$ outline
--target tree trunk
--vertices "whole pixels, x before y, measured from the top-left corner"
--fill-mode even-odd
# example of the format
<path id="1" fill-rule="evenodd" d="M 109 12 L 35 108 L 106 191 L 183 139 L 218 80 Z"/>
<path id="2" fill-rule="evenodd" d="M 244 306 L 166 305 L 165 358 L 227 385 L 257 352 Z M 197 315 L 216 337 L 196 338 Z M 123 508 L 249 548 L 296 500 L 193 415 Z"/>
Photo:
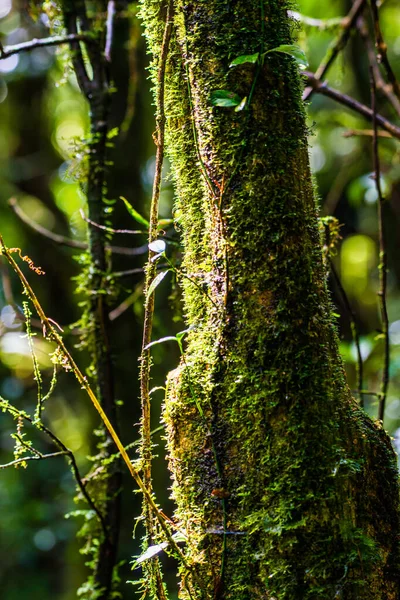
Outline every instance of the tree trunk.
<path id="1" fill-rule="evenodd" d="M 396 464 L 390 441 L 385 432 L 359 409 L 346 385 L 327 293 L 312 180 L 309 167 L 306 126 L 298 69 L 292 57 L 277 51 L 266 55 L 265 60 L 229 68 L 232 59 L 292 43 L 293 24 L 287 16 L 287 3 L 281 0 L 174 0 L 173 32 L 166 81 L 167 146 L 177 190 L 175 217 L 183 236 L 185 277 L 182 281 L 187 322 L 191 327 L 180 366 L 169 376 L 165 412 L 176 516 L 189 538 L 187 548 L 189 568 L 182 568 L 181 598 L 276 600 L 302 599 L 390 600 L 399 598 L 398 496 Z M 157 0 L 144 0 L 142 13 L 152 54 L 159 56 L 166 6 Z M 210 96 L 215 90 L 228 90 L 247 98 L 243 111 L 211 105 Z"/>

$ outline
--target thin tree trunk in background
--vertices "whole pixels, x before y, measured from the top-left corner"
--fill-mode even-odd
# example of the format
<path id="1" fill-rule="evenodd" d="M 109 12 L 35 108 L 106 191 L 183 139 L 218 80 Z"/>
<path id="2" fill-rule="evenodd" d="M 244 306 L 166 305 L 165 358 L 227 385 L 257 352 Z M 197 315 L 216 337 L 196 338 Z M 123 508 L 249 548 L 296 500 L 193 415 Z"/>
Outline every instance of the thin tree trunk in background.
<path id="1" fill-rule="evenodd" d="M 190 279 L 182 279 L 187 322 L 192 327 L 180 366 L 169 376 L 165 415 L 177 518 L 189 535 L 188 550 L 192 571 L 183 570 L 181 597 L 240 600 L 255 599 L 284 600 L 299 599 L 394 600 L 399 598 L 399 530 L 397 473 L 394 455 L 387 434 L 358 408 L 346 385 L 325 283 L 313 187 L 310 174 L 304 110 L 301 101 L 301 82 L 294 59 L 278 51 L 267 55 L 263 65 L 247 63 L 230 69 L 231 60 L 293 42 L 287 4 L 278 0 L 194 0 L 189 3 L 174 2 L 174 19 L 166 86 L 167 147 L 177 190 L 175 217 L 182 231 L 185 272 Z M 143 0 L 143 15 L 152 55 L 159 54 L 166 6 L 157 0 Z M 215 90 L 228 90 L 248 99 L 242 111 L 210 105 L 210 96 Z"/>
<path id="2" fill-rule="evenodd" d="M 84 317 L 85 323 L 85 342 L 90 352 L 98 399 L 118 435 L 118 426 L 110 339 L 109 302 L 109 285 L 106 278 L 110 266 L 107 262 L 105 243 L 105 232 L 94 224 L 104 225 L 105 220 L 106 168 L 106 158 L 110 93 L 110 83 L 100 38 L 98 43 L 86 47 L 92 73 L 90 78 L 79 42 L 71 43 L 73 67 L 80 89 L 88 101 L 90 116 L 89 154 L 87 169 L 87 201 L 89 222 L 88 233 L 88 249 L 90 264 L 84 272 L 87 278 L 87 298 Z M 108 600 L 113 596 L 115 582 L 114 577 L 117 562 L 120 519 L 121 470 L 119 462 L 103 468 L 101 484 L 96 496 L 107 527 L 107 534 L 91 547 L 91 565 L 93 572 L 87 585 L 96 596 L 96 600 Z M 64 23 L 68 33 L 89 32 L 94 25 L 88 17 L 85 0 L 63 0 L 62 4 Z M 110 435 L 104 430 L 98 448 L 100 452 L 92 470 L 98 469 L 104 459 L 110 459 L 114 452 L 114 445 Z M 86 535 L 90 545 L 96 533 L 89 531 Z M 81 283 L 81 292 L 85 289 Z"/>

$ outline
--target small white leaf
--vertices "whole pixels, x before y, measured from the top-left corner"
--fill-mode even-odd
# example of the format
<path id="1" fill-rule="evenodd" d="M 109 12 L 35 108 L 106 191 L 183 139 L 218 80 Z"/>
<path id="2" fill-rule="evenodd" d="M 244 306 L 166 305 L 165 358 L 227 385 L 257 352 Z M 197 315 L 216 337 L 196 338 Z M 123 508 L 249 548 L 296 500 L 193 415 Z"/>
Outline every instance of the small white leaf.
<path id="1" fill-rule="evenodd" d="M 134 566 L 134 567 L 139 564 L 155 556 L 168 546 L 168 542 L 163 542 L 163 543 L 155 545 L 149 546 L 149 548 L 135 561 Z"/>
<path id="2" fill-rule="evenodd" d="M 156 240 L 150 243 L 149 244 L 149 249 L 156 253 L 163 253 L 166 249 L 166 244 L 164 240 Z"/>
<path id="3" fill-rule="evenodd" d="M 167 341 L 173 341 L 177 342 L 177 338 L 174 336 L 168 336 L 161 338 L 152 342 L 147 345 L 146 345 L 144 349 L 146 350 L 155 345 L 163 343 Z"/>

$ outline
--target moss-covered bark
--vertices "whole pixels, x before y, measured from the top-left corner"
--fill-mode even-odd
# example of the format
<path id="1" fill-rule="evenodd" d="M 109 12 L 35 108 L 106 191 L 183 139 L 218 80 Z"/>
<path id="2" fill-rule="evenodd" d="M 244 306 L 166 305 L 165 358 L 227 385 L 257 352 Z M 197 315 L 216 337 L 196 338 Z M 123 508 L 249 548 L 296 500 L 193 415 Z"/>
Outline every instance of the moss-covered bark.
<path id="1" fill-rule="evenodd" d="M 346 385 L 330 311 L 322 261 L 313 188 L 310 173 L 300 78 L 293 58 L 281 53 L 268 54 L 263 65 L 245 64 L 230 70 L 231 60 L 293 42 L 285 0 L 175 0 L 174 24 L 166 87 L 167 147 L 172 164 L 177 193 L 175 216 L 183 235 L 185 272 L 193 281 L 182 280 L 187 322 L 192 326 L 182 364 L 169 377 L 165 416 L 178 519 L 189 535 L 188 558 L 192 571 L 183 570 L 181 597 L 244 600 L 261 598 L 272 600 L 306 599 L 391 600 L 399 598 L 398 513 L 397 471 L 390 442 L 384 431 L 359 410 Z M 159 0 L 144 0 L 142 11 L 151 52 L 158 56 L 166 10 Z M 209 94 L 222 88 L 252 99 L 242 111 L 211 106 Z"/>

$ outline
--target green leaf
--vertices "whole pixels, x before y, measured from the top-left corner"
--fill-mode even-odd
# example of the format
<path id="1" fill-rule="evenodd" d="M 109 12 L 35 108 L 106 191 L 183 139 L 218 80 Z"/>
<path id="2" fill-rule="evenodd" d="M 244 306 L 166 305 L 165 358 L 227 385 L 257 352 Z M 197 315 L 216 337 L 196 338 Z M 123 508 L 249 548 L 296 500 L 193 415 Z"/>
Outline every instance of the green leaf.
<path id="1" fill-rule="evenodd" d="M 149 297 L 154 291 L 158 285 L 159 285 L 166 275 L 170 270 L 169 268 L 168 270 L 160 272 L 153 280 L 151 283 L 147 292 L 147 296 Z"/>
<path id="2" fill-rule="evenodd" d="M 173 224 L 173 219 L 169 218 L 165 218 L 167 219 L 159 219 L 158 222 L 157 227 L 160 228 L 166 227 L 172 224 Z"/>
<path id="3" fill-rule="evenodd" d="M 264 53 L 264 56 L 269 53 L 275 52 L 279 52 L 287 54 L 293 57 L 300 66 L 304 68 L 308 66 L 308 62 L 305 54 L 298 45 L 281 45 L 271 49 Z"/>
<path id="4" fill-rule="evenodd" d="M 178 342 L 182 340 L 185 335 L 192 329 L 190 328 L 189 328 L 177 333 L 176 336 L 176 340 L 177 338 Z"/>
<path id="5" fill-rule="evenodd" d="M 241 102 L 241 98 L 236 94 L 232 92 L 225 90 L 217 90 L 212 92 L 210 96 L 210 101 L 213 106 L 226 107 L 233 107 L 238 106 Z"/>
<path id="6" fill-rule="evenodd" d="M 119 132 L 119 128 L 117 127 L 115 127 L 108 131 L 107 135 L 107 139 L 109 140 L 114 138 L 118 136 Z"/>
<path id="7" fill-rule="evenodd" d="M 134 220 L 135 220 L 139 223 L 147 228 L 149 228 L 149 222 L 139 213 L 134 209 L 127 199 L 121 196 L 120 197 L 120 198 L 124 203 L 126 207 L 128 212 Z"/>
<path id="8" fill-rule="evenodd" d="M 258 53 L 254 53 L 256 54 L 248 55 L 243 55 L 238 57 L 231 62 L 229 66 L 232 68 L 233 67 L 244 64 L 248 63 L 252 63 L 253 64 L 257 62 L 259 58 L 260 54 Z"/>

